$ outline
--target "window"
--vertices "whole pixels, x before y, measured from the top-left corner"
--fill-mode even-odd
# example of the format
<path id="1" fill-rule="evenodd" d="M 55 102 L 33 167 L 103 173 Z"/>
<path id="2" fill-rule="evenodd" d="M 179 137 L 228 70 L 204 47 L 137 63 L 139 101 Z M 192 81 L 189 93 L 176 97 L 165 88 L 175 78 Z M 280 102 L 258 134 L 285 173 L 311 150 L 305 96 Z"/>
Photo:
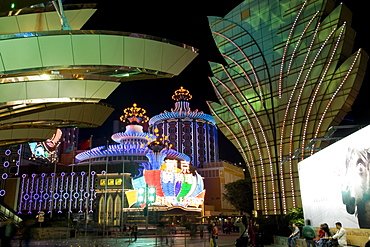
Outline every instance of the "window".
<path id="1" fill-rule="evenodd" d="M 120 178 L 116 179 L 115 180 L 115 185 L 122 185 L 122 179 Z"/>
<path id="2" fill-rule="evenodd" d="M 250 17 L 250 9 L 247 9 L 242 12 L 241 13 L 241 19 L 243 20 L 249 17 Z"/>

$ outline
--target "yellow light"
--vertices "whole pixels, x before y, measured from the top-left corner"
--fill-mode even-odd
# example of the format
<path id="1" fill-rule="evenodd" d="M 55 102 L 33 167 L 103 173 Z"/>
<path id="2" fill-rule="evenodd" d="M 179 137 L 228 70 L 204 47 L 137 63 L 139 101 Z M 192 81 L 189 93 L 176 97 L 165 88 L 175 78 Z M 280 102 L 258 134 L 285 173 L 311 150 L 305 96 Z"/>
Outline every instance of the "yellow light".
<path id="1" fill-rule="evenodd" d="M 44 80 L 50 80 L 50 75 L 46 74 L 43 74 L 39 76 Z"/>

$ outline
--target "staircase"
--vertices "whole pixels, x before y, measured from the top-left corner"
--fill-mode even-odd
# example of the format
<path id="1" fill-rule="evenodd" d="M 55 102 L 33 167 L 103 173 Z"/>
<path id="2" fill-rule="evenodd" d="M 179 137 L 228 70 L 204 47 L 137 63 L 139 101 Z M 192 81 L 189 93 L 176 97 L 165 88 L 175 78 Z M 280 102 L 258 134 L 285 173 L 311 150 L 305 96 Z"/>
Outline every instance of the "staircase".
<path id="1" fill-rule="evenodd" d="M 19 227 L 22 221 L 22 219 L 11 209 L 7 206 L 3 204 L 0 203 L 0 218 L 3 222 L 4 221 L 9 218 L 13 219 L 13 223 L 17 226 Z"/>

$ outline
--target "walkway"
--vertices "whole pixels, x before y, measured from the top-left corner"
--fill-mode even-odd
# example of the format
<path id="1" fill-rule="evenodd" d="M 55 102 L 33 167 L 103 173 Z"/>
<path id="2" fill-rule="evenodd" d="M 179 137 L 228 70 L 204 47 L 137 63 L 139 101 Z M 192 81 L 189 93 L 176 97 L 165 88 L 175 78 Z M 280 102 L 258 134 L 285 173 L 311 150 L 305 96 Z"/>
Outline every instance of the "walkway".
<path id="1" fill-rule="evenodd" d="M 106 238 L 102 237 L 98 238 L 84 237 L 65 239 L 41 240 L 32 240 L 29 246 L 48 247 L 52 246 L 59 247 L 83 247 L 87 246 L 100 247 L 128 247 L 126 246 L 135 247 L 155 247 L 159 246 L 182 247 L 209 247 L 210 245 L 208 239 L 200 239 L 198 235 L 196 238 L 192 239 L 188 236 L 178 234 L 169 239 L 168 244 L 165 243 L 165 238 L 161 244 L 160 238 L 153 235 L 139 235 L 136 242 L 130 242 L 128 237 L 118 237 L 116 238 L 112 237 Z M 220 235 L 217 241 L 218 247 L 233 247 L 235 239 L 239 236 L 238 233 L 232 233 L 228 235 L 224 234 Z M 14 240 L 12 246 L 20 246 L 18 240 Z"/>

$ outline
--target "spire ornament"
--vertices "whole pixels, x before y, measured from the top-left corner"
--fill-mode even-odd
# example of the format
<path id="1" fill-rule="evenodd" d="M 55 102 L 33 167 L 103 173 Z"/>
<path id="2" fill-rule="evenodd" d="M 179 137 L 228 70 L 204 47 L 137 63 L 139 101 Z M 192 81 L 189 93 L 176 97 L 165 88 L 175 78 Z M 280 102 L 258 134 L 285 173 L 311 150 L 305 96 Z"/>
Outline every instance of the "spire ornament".
<path id="1" fill-rule="evenodd" d="M 144 114 L 146 114 L 146 110 L 142 108 L 139 107 L 138 108 L 136 103 L 134 103 L 132 107 L 126 108 L 123 110 L 124 114 L 120 118 L 121 121 L 125 123 L 134 124 L 139 124 L 143 123 L 148 122 L 149 118 Z"/>
<path id="2" fill-rule="evenodd" d="M 189 91 L 185 89 L 181 86 L 180 89 L 179 89 L 175 91 L 173 96 L 172 97 L 173 100 L 178 101 L 188 101 L 192 99 L 192 96 L 189 92 Z"/>

